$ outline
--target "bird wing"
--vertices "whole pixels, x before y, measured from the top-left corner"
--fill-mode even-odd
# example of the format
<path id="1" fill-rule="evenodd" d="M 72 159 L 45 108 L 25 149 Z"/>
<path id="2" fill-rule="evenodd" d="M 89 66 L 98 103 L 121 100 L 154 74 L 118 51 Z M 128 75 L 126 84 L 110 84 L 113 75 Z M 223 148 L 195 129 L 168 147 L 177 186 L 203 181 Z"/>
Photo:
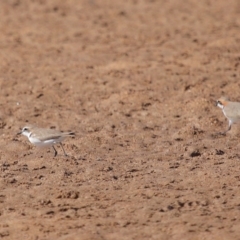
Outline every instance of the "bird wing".
<path id="1" fill-rule="evenodd" d="M 233 102 L 231 106 L 228 107 L 230 108 L 226 108 L 224 109 L 226 113 L 228 119 L 231 119 L 235 121 L 240 121 L 240 103 L 236 102 Z"/>

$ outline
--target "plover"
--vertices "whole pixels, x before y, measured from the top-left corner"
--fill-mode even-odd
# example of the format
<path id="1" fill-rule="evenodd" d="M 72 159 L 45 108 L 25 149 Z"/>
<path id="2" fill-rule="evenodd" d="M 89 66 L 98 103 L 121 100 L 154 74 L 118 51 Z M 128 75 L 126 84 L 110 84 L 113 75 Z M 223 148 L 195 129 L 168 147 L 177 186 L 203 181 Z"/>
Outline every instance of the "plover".
<path id="1" fill-rule="evenodd" d="M 41 147 L 45 147 L 52 146 L 54 150 L 54 157 L 57 156 L 57 152 L 54 146 L 54 144 L 55 144 L 59 143 L 63 151 L 65 156 L 67 156 L 67 155 L 63 147 L 62 142 L 66 137 L 76 135 L 72 132 L 61 132 L 54 129 L 50 129 L 40 128 L 30 125 L 22 128 L 21 132 L 17 133 L 28 137 L 29 141 L 36 146 Z"/>
<path id="2" fill-rule="evenodd" d="M 218 98 L 216 105 L 220 108 L 221 108 L 223 113 L 228 120 L 228 129 L 221 134 L 226 134 L 227 132 L 231 130 L 231 128 L 232 124 L 236 123 L 240 121 L 240 102 L 232 102 L 227 99 L 228 98 L 223 97 L 219 99 Z"/>

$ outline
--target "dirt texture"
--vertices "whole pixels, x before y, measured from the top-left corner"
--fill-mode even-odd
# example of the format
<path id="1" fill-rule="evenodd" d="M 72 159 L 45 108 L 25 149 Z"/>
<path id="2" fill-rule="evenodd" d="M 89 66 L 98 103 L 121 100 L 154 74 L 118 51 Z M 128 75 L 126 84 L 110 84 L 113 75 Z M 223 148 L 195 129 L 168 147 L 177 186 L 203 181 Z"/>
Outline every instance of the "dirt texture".
<path id="1" fill-rule="evenodd" d="M 91 240 L 166 239 L 240 239 L 240 124 L 235 124 L 230 132 L 223 136 L 215 134 L 227 129 L 227 121 L 219 108 L 215 106 L 215 100 L 222 96 L 226 96 L 235 101 L 240 101 L 239 89 L 240 47 L 240 2 L 236 0 L 185 0 L 127 0 L 123 1 L 105 0 L 1 0 L 0 5 L 0 84 L 1 88 L 0 101 L 0 239 L 75 239 Z M 25 124 L 33 124 L 37 126 L 75 132 L 76 136 L 67 139 L 62 143 L 69 156 L 65 157 L 60 147 L 56 145 L 59 154 L 55 158 L 53 148 L 40 149 L 32 145 L 27 138 L 16 134 Z"/>

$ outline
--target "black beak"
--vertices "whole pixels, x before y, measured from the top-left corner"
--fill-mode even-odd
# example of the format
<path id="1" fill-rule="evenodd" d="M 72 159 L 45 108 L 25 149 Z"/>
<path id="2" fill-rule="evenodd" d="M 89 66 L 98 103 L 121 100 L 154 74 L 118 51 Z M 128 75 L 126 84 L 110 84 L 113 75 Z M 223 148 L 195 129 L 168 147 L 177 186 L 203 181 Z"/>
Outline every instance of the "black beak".
<path id="1" fill-rule="evenodd" d="M 17 135 L 18 135 L 22 134 L 22 130 L 21 132 L 18 132 Z"/>

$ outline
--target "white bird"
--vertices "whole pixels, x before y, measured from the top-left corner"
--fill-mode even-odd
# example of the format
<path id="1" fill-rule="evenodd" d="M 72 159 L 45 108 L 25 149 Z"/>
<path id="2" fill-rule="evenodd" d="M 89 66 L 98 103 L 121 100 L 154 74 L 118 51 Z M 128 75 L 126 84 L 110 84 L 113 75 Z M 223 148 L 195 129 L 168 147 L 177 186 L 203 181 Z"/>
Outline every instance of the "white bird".
<path id="1" fill-rule="evenodd" d="M 54 157 L 57 156 L 57 152 L 54 146 L 54 144 L 55 144 L 59 143 L 63 151 L 65 156 L 67 156 L 67 155 L 63 147 L 62 142 L 66 137 L 76 135 L 72 132 L 62 132 L 52 129 L 39 128 L 31 125 L 30 125 L 22 128 L 21 132 L 17 133 L 28 137 L 29 141 L 36 146 L 41 147 L 43 147 L 52 146 L 54 150 Z"/>
<path id="2" fill-rule="evenodd" d="M 227 99 L 228 98 L 223 97 L 217 100 L 217 106 L 222 109 L 222 111 L 225 116 L 228 120 L 228 129 L 224 132 L 221 134 L 226 134 L 227 132 L 231 130 L 231 128 L 232 124 L 236 123 L 240 121 L 240 102 L 232 102 Z"/>

